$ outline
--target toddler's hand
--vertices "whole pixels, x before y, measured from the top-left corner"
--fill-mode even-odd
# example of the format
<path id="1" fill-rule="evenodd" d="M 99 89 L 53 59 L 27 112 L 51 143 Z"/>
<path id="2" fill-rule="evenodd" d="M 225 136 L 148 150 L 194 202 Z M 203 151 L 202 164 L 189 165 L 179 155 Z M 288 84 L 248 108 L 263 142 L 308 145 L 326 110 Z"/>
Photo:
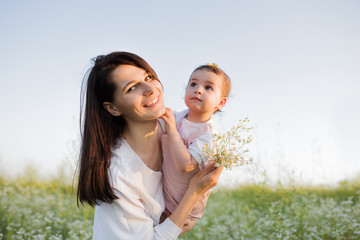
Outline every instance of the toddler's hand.
<path id="1" fill-rule="evenodd" d="M 164 120 L 165 124 L 165 131 L 166 133 L 170 133 L 174 131 L 177 131 L 176 127 L 175 118 L 173 113 L 171 109 L 167 107 L 165 112 L 160 118 Z"/>

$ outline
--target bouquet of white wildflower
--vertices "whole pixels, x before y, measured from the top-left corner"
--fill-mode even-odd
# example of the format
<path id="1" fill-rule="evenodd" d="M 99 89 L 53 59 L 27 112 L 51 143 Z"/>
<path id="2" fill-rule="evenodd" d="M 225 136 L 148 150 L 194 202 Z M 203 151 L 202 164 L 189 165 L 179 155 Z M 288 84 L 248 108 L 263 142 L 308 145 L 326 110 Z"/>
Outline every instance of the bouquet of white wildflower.
<path id="1" fill-rule="evenodd" d="M 209 162 L 214 162 L 216 167 L 223 167 L 226 169 L 230 169 L 235 166 L 242 166 L 252 161 L 252 158 L 247 156 L 249 151 L 247 148 L 243 147 L 251 142 L 252 142 L 253 138 L 250 132 L 253 128 L 248 126 L 249 120 L 247 117 L 243 120 L 239 120 L 239 124 L 234 126 L 230 130 L 225 133 L 221 134 L 215 134 L 214 137 L 212 147 L 207 144 L 203 149 L 203 154 L 211 161 Z"/>

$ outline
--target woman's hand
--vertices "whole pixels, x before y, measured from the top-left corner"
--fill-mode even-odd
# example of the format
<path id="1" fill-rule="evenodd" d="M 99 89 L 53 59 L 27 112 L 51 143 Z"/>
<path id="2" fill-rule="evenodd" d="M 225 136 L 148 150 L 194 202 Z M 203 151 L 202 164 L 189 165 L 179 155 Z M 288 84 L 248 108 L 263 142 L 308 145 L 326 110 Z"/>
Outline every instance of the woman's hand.
<path id="1" fill-rule="evenodd" d="M 191 180 L 188 188 L 183 197 L 176 208 L 169 217 L 173 223 L 175 223 L 178 227 L 182 228 L 184 224 L 187 217 L 195 205 L 199 200 L 203 194 L 212 188 L 217 185 L 219 177 L 223 169 L 224 168 L 216 168 L 213 163 L 208 165 L 205 169 L 201 170 L 193 176 Z"/>
<path id="2" fill-rule="evenodd" d="M 220 175 L 223 169 L 222 167 L 218 167 L 218 168 L 214 166 L 214 163 L 211 163 L 204 169 L 200 171 L 192 177 L 192 178 L 189 185 L 188 190 L 193 191 L 198 194 L 201 195 L 203 194 L 212 188 L 217 185 Z"/>

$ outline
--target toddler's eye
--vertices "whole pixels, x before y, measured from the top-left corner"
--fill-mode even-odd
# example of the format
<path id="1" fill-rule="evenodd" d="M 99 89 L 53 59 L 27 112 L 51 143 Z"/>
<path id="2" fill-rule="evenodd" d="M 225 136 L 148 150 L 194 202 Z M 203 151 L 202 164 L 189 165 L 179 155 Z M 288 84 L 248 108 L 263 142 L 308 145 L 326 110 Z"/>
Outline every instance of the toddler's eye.
<path id="1" fill-rule="evenodd" d="M 212 90 L 212 87 L 210 86 L 206 86 L 205 89 L 208 90 Z"/>
<path id="2" fill-rule="evenodd" d="M 196 87 L 197 84 L 195 83 L 191 83 L 190 86 L 192 87 Z"/>

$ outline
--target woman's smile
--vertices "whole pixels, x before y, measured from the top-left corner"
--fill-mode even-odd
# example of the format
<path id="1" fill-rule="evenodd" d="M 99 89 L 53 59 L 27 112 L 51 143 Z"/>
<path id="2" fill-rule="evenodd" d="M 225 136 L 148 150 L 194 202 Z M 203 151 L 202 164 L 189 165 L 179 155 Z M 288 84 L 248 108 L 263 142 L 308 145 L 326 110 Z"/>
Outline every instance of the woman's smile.
<path id="1" fill-rule="evenodd" d="M 159 97 L 156 97 L 154 100 L 149 103 L 145 104 L 144 103 L 144 107 L 149 107 L 157 103 L 159 99 Z"/>

